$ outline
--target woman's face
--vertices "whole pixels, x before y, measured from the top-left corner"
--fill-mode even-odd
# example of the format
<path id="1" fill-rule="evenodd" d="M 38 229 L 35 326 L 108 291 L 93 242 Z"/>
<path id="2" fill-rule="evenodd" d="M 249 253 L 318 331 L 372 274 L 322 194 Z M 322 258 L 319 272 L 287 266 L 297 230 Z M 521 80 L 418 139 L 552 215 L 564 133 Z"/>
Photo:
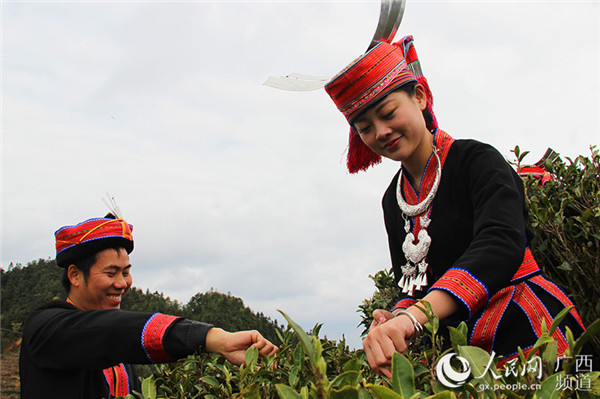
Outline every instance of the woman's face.
<path id="1" fill-rule="evenodd" d="M 422 112 L 426 107 L 426 97 L 422 86 L 418 85 L 415 88 L 415 95 L 412 96 L 401 90 L 394 91 L 376 104 L 368 109 L 354 122 L 354 126 L 363 142 L 374 152 L 382 156 L 396 161 L 409 162 L 420 154 L 426 152 L 428 157 L 432 146 L 426 139 L 430 137 Z"/>

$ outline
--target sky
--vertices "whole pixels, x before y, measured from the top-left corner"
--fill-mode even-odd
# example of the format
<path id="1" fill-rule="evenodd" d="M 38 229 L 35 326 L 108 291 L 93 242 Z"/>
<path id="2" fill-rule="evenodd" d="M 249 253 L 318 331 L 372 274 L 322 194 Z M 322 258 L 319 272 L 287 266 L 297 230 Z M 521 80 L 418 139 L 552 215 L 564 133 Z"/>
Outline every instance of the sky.
<path id="1" fill-rule="evenodd" d="M 369 275 L 391 267 L 381 208 L 381 197 L 400 164 L 388 160 L 364 173 L 350 176 L 345 167 L 348 126 L 324 91 L 289 92 L 262 85 L 266 78 L 295 72 L 330 78 L 366 50 L 376 29 L 379 13 L 379 1 L 1 1 L 1 267 L 55 256 L 53 233 L 58 229 L 108 212 L 101 199 L 107 192 L 114 196 L 129 223 L 134 225 L 135 249 L 131 256 L 134 285 L 186 303 L 194 294 L 212 289 L 242 298 L 247 306 L 282 323 L 281 309 L 307 330 L 323 322 L 322 334 L 333 340 L 343 337 L 353 347 L 361 347 L 358 306 L 375 291 Z M 525 161 L 536 162 L 549 146 L 565 157 L 590 156 L 590 145 L 600 145 L 600 1 L 441 1 L 409 0 L 396 39 L 411 34 L 434 96 L 434 109 L 441 128 L 456 138 L 472 138 L 492 144 L 510 161 L 515 145 L 530 152 Z"/>

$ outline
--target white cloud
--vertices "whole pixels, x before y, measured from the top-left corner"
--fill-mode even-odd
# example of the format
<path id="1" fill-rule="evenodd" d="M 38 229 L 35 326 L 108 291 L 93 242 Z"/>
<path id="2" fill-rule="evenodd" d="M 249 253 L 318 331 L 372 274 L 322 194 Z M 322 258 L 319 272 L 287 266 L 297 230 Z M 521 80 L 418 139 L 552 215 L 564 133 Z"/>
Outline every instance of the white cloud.
<path id="1" fill-rule="evenodd" d="M 348 127 L 324 92 L 292 93 L 261 86 L 266 76 L 297 72 L 330 77 L 366 49 L 374 31 L 379 9 L 378 1 L 360 2 L 321 2 L 3 3 L 2 204 L 2 265 L 53 256 L 52 234 L 58 227 L 105 213 L 100 198 L 106 190 L 115 195 L 135 229 L 135 284 L 186 302 L 193 294 L 213 288 L 242 297 L 247 305 L 281 321 L 276 309 L 282 309 L 307 329 L 322 321 L 324 334 L 337 339 L 344 333 L 353 346 L 360 346 L 357 307 L 374 290 L 368 275 L 388 266 L 389 258 L 380 205 L 381 196 L 398 166 L 390 161 L 356 177 L 346 173 L 343 159 Z M 532 151 L 532 162 L 549 146 L 566 155 L 588 154 L 589 144 L 600 144 L 599 104 L 600 100 L 598 4 L 591 2 L 409 2 L 398 36 L 411 32 L 434 94 L 438 118 L 444 128 L 457 138 L 472 137 L 494 144 L 506 157 L 515 144 Z"/>

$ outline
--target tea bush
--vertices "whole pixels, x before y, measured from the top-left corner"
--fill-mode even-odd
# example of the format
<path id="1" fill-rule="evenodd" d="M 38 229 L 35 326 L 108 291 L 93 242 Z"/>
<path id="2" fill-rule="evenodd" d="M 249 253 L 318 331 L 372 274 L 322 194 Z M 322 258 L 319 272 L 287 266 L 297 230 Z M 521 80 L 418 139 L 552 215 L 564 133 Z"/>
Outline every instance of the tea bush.
<path id="1" fill-rule="evenodd" d="M 524 179 L 532 238 L 532 251 L 545 274 L 562 287 L 574 301 L 588 328 L 576 341 L 569 330 L 566 335 L 570 347 L 557 364 L 557 345 L 551 334 L 569 309 L 562 311 L 551 327 L 543 326 L 543 333 L 527 357 L 520 353 L 520 358 L 499 370 L 489 354 L 480 348 L 467 346 L 467 326 L 463 323 L 456 328 L 450 327 L 450 345 L 443 346 L 438 334 L 439 320 L 429 312 L 429 321 L 425 326 L 429 336 L 421 346 L 410 348 L 406 355 L 394 354 L 392 361 L 392 379 L 381 377 L 370 370 L 363 350 L 350 350 L 344 341 L 319 340 L 320 325 L 315 326 L 309 334 L 284 314 L 288 324 L 287 329 L 278 334 L 281 341 L 279 352 L 274 357 L 259 358 L 255 349 L 247 350 L 245 366 L 233 366 L 221 357 L 207 354 L 192 356 L 173 364 L 157 366 L 153 375 L 144 379 L 142 397 L 146 399 L 223 398 L 339 399 L 396 398 L 504 398 L 527 399 L 568 398 L 600 398 L 600 372 L 596 371 L 600 346 L 600 158 L 597 148 L 592 146 L 590 158 L 581 156 L 575 159 L 547 161 L 545 166 L 553 179 L 543 185 L 535 178 Z M 377 287 L 374 295 L 359 306 L 362 318 L 361 324 L 367 332 L 373 310 L 379 308 L 390 309 L 398 299 L 399 291 L 390 270 L 383 270 L 370 277 Z M 514 164 L 519 167 L 527 154 L 516 147 L 514 153 L 517 159 Z M 591 344 L 596 358 L 581 352 L 585 344 Z"/>
<path id="2" fill-rule="evenodd" d="M 464 323 L 451 331 L 451 348 L 442 352 L 437 330 L 438 320 L 429 312 L 429 321 L 426 325 L 428 340 L 420 347 L 410 349 L 406 356 L 396 353 L 392 359 L 392 379 L 377 376 L 369 367 L 363 350 L 351 351 L 343 341 L 336 342 L 318 338 L 320 325 L 315 326 L 311 333 L 306 332 L 286 315 L 288 327 L 281 335 L 280 351 L 273 357 L 259 357 L 256 348 L 247 350 L 245 366 L 233 366 L 221 357 L 207 354 L 191 356 L 174 364 L 159 365 L 155 374 L 142 381 L 142 395 L 143 399 L 232 398 L 328 399 L 407 398 L 520 398 L 524 399 L 567 398 L 600 398 L 600 372 L 582 369 L 579 363 L 581 347 L 600 331 L 600 319 L 588 327 L 588 331 L 575 341 L 568 331 L 569 348 L 558 370 L 555 364 L 557 344 L 551 336 L 556 326 L 568 312 L 564 311 L 550 328 L 546 328 L 535 346 L 539 349 L 507 366 L 504 370 L 498 370 L 487 352 L 479 348 L 466 345 L 467 330 Z M 448 372 L 440 367 L 440 359 L 453 352 L 469 364 L 461 369 L 454 366 L 454 370 L 465 377 L 460 381 L 452 380 Z M 449 389 L 448 381 L 455 385 Z"/>
<path id="3" fill-rule="evenodd" d="M 591 157 L 580 156 L 573 160 L 567 157 L 567 163 L 559 158 L 552 161 L 546 160 L 545 167 L 553 178 L 542 186 L 536 178 L 529 178 L 524 181 L 529 212 L 529 220 L 533 235 L 531 243 L 532 252 L 546 275 L 566 292 L 575 304 L 586 325 L 600 318 L 600 153 L 596 147 L 591 147 Z M 519 166 L 528 152 L 521 152 L 517 146 L 514 151 Z M 596 338 L 591 342 L 595 353 L 600 355 L 600 339 Z"/>

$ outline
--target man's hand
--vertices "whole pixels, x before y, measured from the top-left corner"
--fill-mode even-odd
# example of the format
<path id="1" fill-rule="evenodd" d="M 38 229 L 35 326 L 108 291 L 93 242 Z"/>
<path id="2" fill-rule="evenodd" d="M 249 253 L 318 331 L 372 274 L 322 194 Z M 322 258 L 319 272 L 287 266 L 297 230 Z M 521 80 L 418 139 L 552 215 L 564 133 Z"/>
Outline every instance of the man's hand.
<path id="1" fill-rule="evenodd" d="M 370 367 L 379 374 L 382 374 L 388 378 L 392 378 L 391 369 L 391 360 L 394 352 L 399 352 L 403 354 L 407 351 L 408 346 L 406 340 L 414 334 L 414 326 L 411 319 L 407 316 L 401 316 L 394 318 L 391 312 L 380 310 L 376 310 L 373 315 L 374 319 L 366 339 L 362 342 Z"/>
<path id="2" fill-rule="evenodd" d="M 278 351 L 277 347 L 267 340 L 257 331 L 242 331 L 230 333 L 219 328 L 211 328 L 208 332 L 206 339 L 206 350 L 209 352 L 218 352 L 231 362 L 238 365 L 244 364 L 246 350 L 250 347 L 254 347 L 258 349 L 259 354 L 269 356 L 273 355 Z"/>

